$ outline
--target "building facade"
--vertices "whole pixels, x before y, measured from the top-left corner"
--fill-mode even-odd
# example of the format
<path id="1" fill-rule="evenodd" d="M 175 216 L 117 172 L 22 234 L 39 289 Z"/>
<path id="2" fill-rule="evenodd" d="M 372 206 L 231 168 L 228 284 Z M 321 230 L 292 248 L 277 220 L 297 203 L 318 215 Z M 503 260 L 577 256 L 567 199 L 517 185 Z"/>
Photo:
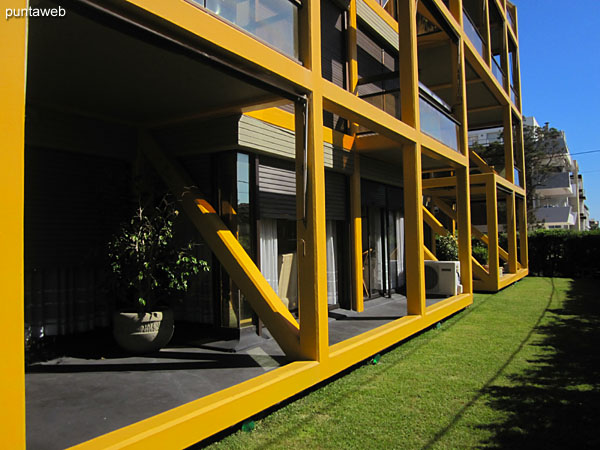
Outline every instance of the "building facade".
<path id="1" fill-rule="evenodd" d="M 198 241 L 197 256 L 208 261 L 212 271 L 197 279 L 175 312 L 177 321 L 238 343 L 267 331 L 287 358 L 277 368 L 86 441 L 81 449 L 114 446 L 185 448 L 321 382 L 473 303 L 473 289 L 495 291 L 527 275 L 526 209 L 516 8 L 507 0 L 320 0 L 217 1 L 71 0 L 61 4 L 67 14 L 54 17 L 12 17 L 2 28 L 2 119 L 2 185 L 9 198 L 2 227 L 3 283 L 10 324 L 4 331 L 4 389 L 4 435 L 13 448 L 25 447 L 24 332 L 39 336 L 74 336 L 109 326 L 113 306 L 105 291 L 105 243 L 128 215 L 141 191 L 155 195 L 168 190 L 181 204 L 177 235 Z M 334 340 L 330 309 L 361 315 L 370 303 L 383 299 L 398 307 L 397 315 L 371 329 L 344 333 L 344 339 Z M 468 146 L 469 131 L 496 127 L 503 132 L 504 168 L 492 167 Z M 458 263 L 445 270 L 436 255 L 435 235 L 458 234 Z M 490 261 L 484 265 L 472 258 L 471 237 L 485 244 Z M 438 276 L 450 269 L 449 284 L 439 288 Z M 475 215 L 486 222 L 485 234 L 475 227 Z M 55 2 L 42 0 L 35 7 L 51 10 Z M 506 229 L 506 244 L 499 244 L 498 228 Z M 16 1 L 16 9 L 26 8 L 26 1 Z"/>

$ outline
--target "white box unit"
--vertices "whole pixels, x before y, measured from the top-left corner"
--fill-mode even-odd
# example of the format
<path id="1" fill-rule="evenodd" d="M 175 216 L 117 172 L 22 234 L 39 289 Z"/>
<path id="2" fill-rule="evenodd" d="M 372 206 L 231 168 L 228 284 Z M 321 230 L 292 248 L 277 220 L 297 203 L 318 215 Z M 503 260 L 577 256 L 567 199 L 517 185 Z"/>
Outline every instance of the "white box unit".
<path id="1" fill-rule="evenodd" d="M 433 261 L 427 260 L 425 263 L 425 274 L 426 294 L 432 294 L 452 296 L 462 293 L 463 289 L 460 283 L 460 263 L 456 261 Z"/>

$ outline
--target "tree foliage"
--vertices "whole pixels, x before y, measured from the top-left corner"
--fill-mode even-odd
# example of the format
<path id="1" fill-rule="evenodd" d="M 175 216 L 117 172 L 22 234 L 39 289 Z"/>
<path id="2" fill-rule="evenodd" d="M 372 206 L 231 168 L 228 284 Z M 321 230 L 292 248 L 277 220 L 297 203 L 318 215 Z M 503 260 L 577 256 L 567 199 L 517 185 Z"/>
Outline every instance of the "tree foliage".
<path id="1" fill-rule="evenodd" d="M 534 200 L 537 196 L 536 189 L 544 184 L 560 165 L 560 160 L 564 157 L 566 150 L 562 144 L 562 135 L 559 130 L 547 126 L 538 127 L 523 125 L 523 142 L 525 157 L 525 174 L 527 193 L 528 222 L 532 227 L 539 225 L 534 214 Z M 484 145 L 477 144 L 470 146 L 473 150 L 498 172 L 502 172 L 505 167 L 505 156 L 503 140 Z"/>
<path id="2" fill-rule="evenodd" d="M 153 311 L 156 307 L 165 306 L 187 291 L 190 279 L 201 272 L 210 270 L 207 262 L 196 258 L 193 245 L 192 241 L 180 248 L 174 243 L 174 220 L 178 214 L 175 204 L 166 196 L 156 205 L 151 204 L 144 206 L 140 205 L 128 223 L 124 223 L 108 244 L 108 254 L 114 278 L 116 291 L 120 296 L 124 307 L 134 309 L 139 313 Z"/>

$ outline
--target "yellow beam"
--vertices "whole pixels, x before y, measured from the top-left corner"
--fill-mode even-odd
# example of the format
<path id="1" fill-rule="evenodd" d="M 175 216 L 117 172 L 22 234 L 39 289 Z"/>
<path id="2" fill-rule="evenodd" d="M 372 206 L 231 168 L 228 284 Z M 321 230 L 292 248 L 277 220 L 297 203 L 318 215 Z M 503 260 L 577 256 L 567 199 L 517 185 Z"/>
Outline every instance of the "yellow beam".
<path id="1" fill-rule="evenodd" d="M 184 210 L 198 230 L 209 247 L 213 252 L 234 282 L 244 294 L 255 312 L 265 324 L 287 356 L 291 358 L 301 358 L 298 324 L 231 231 L 227 227 L 207 200 L 194 188 L 194 184 L 182 168 L 162 151 L 154 140 L 147 133 L 140 133 L 140 147 L 175 197 L 180 200 Z"/>
<path id="2" fill-rule="evenodd" d="M 300 11 L 300 31 L 301 53 L 306 67 L 311 70 L 312 84 L 315 89 L 307 99 L 308 117 L 303 117 L 297 106 L 295 113 L 296 121 L 296 197 L 302 199 L 297 205 L 298 286 L 300 329 L 300 345 L 302 353 L 308 359 L 319 361 L 326 359 L 329 351 L 327 291 L 326 223 L 325 212 L 325 187 L 323 129 L 323 104 L 321 70 L 320 0 L 305 0 Z M 304 161 L 308 164 L 306 168 L 301 167 Z"/>
<path id="3" fill-rule="evenodd" d="M 3 69 L 0 81 L 0 96 L 2 103 L 0 110 L 0 187 L 3 194 L 3 213 L 0 228 L 0 247 L 2 251 L 0 262 L 0 280 L 5 318 L 0 346 L 2 357 L 2 381 L 0 390 L 3 406 L 0 412 L 3 447 L 8 448 L 25 448 L 25 418 L 24 299 L 23 219 L 24 213 L 24 146 L 25 100 L 28 18 L 14 18 L 4 21 L 0 27 L 0 65 Z M 9 6 L 16 8 L 26 8 L 28 1 L 18 0 Z"/>
<path id="4" fill-rule="evenodd" d="M 287 79 L 292 84 L 305 90 L 309 90 L 313 88 L 310 71 L 292 59 L 262 43 L 248 34 L 194 5 L 186 1 L 168 2 L 161 0 L 126 0 L 126 2 L 136 6 L 197 36 L 207 45 L 213 48 L 217 47 L 228 56 L 244 61 L 256 67 L 257 71 L 265 70 L 283 79 Z"/>
<path id="5" fill-rule="evenodd" d="M 323 80 L 324 89 L 323 94 L 323 104 L 325 109 L 349 120 L 364 126 L 376 133 L 382 134 L 398 143 L 414 142 L 418 139 L 417 134 L 413 128 L 406 123 L 394 117 L 373 105 L 369 104 L 364 100 L 359 98 L 350 92 L 326 80 Z"/>

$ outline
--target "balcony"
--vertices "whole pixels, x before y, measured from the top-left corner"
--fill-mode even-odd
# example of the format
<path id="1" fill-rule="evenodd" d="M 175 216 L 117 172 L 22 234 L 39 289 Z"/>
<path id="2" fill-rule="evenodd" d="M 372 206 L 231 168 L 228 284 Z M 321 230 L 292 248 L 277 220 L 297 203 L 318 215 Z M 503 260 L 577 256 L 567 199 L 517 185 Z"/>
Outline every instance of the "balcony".
<path id="1" fill-rule="evenodd" d="M 485 46 L 484 41 L 480 33 L 472 20 L 469 16 L 467 12 L 463 9 L 463 24 L 465 32 L 480 55 L 483 59 L 485 52 Z"/>
<path id="2" fill-rule="evenodd" d="M 249 0 L 189 0 L 244 30 L 287 55 L 299 59 L 298 40 L 298 10 L 299 4 L 292 0 L 264 0 L 259 3 Z"/>
<path id="3" fill-rule="evenodd" d="M 451 116 L 451 107 L 423 84 L 419 82 L 419 102 L 421 131 L 454 150 L 459 151 L 459 144 L 458 140 L 460 123 Z M 360 98 L 401 120 L 401 108 L 399 82 L 399 72 L 387 72 L 389 73 L 361 78 L 358 82 L 358 90 Z M 361 126 L 358 133 L 369 133 L 370 130 Z"/>

